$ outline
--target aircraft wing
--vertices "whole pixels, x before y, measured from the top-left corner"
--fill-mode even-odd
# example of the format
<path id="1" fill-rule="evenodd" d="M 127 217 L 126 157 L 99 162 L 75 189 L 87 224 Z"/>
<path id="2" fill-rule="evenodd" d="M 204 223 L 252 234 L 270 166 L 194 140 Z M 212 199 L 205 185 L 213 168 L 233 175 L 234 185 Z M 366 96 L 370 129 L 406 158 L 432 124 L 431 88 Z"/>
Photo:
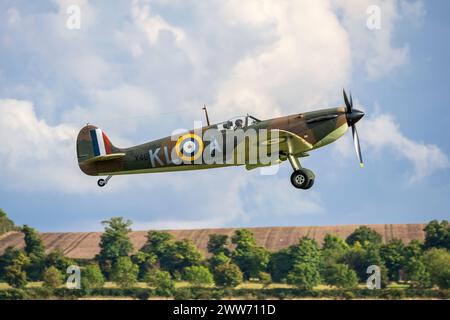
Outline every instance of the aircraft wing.
<path id="1" fill-rule="evenodd" d="M 291 132 L 277 129 L 278 130 L 271 130 L 271 135 L 264 141 L 260 141 L 261 144 L 272 145 L 278 143 L 279 153 L 284 155 L 291 154 L 296 156 L 300 156 L 304 153 L 312 149 L 313 145 L 301 137 Z"/>
<path id="2" fill-rule="evenodd" d="M 304 139 L 297 135 L 288 131 L 275 129 L 277 130 L 271 130 L 267 138 L 263 140 L 259 139 L 258 142 L 260 146 L 264 145 L 273 150 L 273 146 L 279 145 L 278 146 L 279 159 L 275 162 L 280 163 L 286 160 L 288 154 L 292 154 L 297 157 L 306 157 L 310 155 L 306 152 L 313 149 L 313 145 Z M 264 166 L 260 164 L 247 164 L 245 169 L 250 170 Z"/>
<path id="3" fill-rule="evenodd" d="M 287 154 L 299 155 L 309 150 L 313 149 L 313 145 L 301 137 L 297 135 L 287 131 L 282 130 L 278 130 L 279 136 L 283 138 L 284 141 L 280 141 L 280 152 Z"/>
<path id="4" fill-rule="evenodd" d="M 94 157 L 87 160 L 83 161 L 83 164 L 87 164 L 95 162 L 112 160 L 119 159 L 125 156 L 125 153 L 115 153 L 111 154 L 108 154 Z"/>

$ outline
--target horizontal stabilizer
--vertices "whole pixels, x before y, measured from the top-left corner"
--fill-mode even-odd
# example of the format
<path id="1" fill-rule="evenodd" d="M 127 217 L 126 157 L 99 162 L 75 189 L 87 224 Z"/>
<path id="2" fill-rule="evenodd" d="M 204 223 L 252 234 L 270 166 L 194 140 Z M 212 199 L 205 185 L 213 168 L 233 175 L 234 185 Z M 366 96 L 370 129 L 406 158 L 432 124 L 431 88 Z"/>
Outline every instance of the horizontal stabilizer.
<path id="1" fill-rule="evenodd" d="M 95 162 L 102 161 L 114 160 L 119 159 L 125 156 L 125 153 L 112 153 L 114 154 L 109 154 L 93 157 L 84 161 L 83 160 L 83 164 L 87 164 Z"/>

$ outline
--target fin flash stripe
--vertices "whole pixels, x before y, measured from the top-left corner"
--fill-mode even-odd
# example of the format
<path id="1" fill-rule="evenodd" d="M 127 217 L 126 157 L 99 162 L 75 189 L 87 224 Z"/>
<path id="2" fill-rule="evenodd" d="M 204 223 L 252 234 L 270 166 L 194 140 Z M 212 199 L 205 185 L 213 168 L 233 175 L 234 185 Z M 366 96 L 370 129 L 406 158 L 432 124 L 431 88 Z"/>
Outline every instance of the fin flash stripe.
<path id="1" fill-rule="evenodd" d="M 111 154 L 111 143 L 109 139 L 106 135 L 107 134 L 103 133 L 101 129 L 94 129 L 90 131 L 90 134 L 93 148 L 94 156 L 101 156 L 109 154 Z"/>

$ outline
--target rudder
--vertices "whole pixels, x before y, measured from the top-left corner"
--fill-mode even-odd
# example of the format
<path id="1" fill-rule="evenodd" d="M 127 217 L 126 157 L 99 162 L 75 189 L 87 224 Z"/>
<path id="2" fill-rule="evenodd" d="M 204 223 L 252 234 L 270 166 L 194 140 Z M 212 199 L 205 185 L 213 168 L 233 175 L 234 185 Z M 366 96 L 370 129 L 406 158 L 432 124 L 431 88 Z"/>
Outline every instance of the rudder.
<path id="1" fill-rule="evenodd" d="M 96 157 L 107 156 L 121 151 L 112 144 L 107 135 L 99 128 L 93 125 L 87 125 L 80 130 L 77 139 L 77 151 L 78 163 L 81 164 L 86 161 Z"/>

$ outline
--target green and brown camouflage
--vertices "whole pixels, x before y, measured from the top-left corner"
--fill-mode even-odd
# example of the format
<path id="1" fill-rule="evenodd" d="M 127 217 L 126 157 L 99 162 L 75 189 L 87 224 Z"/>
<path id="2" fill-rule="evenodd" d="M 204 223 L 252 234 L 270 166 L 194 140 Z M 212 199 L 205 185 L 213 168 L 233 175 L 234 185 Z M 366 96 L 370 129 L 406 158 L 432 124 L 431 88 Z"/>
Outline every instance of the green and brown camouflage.
<path id="1" fill-rule="evenodd" d="M 93 176 L 110 176 L 114 175 L 193 170 L 243 165 L 248 169 L 279 163 L 289 159 L 295 171 L 301 169 L 298 158 L 308 156 L 308 152 L 325 146 L 337 140 L 364 115 L 361 111 L 353 110 L 347 106 L 332 108 L 280 117 L 261 121 L 249 115 L 232 119 L 224 122 L 207 126 L 174 136 L 174 135 L 129 148 L 118 148 L 111 143 L 105 133 L 93 125 L 87 125 L 80 130 L 77 140 L 77 155 L 80 168 L 85 174 Z M 258 149 L 265 144 L 267 155 L 271 157 L 271 163 L 262 163 L 259 158 L 256 160 L 250 157 L 249 150 L 253 142 Z M 231 146 L 224 141 L 233 136 Z M 251 140 L 251 134 L 256 136 L 255 140 Z M 244 148 L 240 147 L 242 143 L 246 144 Z M 208 152 L 209 158 L 204 155 Z M 356 133 L 354 128 L 354 139 Z"/>

